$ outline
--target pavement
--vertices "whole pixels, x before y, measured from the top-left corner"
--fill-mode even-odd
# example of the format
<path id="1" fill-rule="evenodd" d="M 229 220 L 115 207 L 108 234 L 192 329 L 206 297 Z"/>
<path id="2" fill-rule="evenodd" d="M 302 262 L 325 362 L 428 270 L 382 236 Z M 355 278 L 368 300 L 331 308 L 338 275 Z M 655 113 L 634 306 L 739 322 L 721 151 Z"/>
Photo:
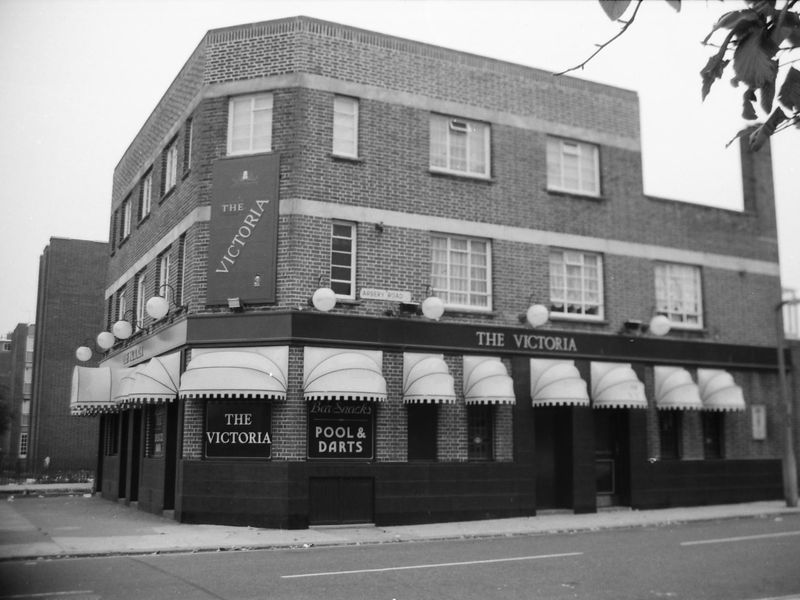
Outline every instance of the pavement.
<path id="1" fill-rule="evenodd" d="M 399 526 L 356 526 L 314 527 L 304 530 L 289 530 L 211 525 L 181 524 L 166 516 L 155 515 L 138 510 L 135 506 L 106 500 L 92 493 L 91 485 L 31 484 L 16 486 L 0 486 L 0 560 L 44 559 L 117 555 L 136 555 L 183 552 L 234 551 L 273 548 L 299 548 L 491 537 L 502 537 L 640 527 L 658 527 L 690 522 L 751 518 L 780 518 L 784 515 L 800 515 L 800 507 L 787 507 L 784 501 L 774 501 L 651 510 L 613 509 L 590 514 L 574 514 L 570 511 L 548 511 L 529 517 Z"/>

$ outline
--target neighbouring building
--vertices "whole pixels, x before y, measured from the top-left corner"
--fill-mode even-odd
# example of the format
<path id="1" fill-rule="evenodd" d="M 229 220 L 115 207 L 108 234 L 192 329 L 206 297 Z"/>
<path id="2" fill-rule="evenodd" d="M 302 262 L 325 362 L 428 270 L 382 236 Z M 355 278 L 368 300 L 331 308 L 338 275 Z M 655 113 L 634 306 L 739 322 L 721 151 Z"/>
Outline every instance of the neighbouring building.
<path id="1" fill-rule="evenodd" d="M 774 308 L 781 297 L 770 149 L 753 154 L 742 146 L 743 211 L 731 211 L 643 195 L 638 99 L 635 92 L 311 18 L 299 17 L 214 30 L 206 34 L 121 158 L 114 173 L 103 344 L 109 347 L 99 367 L 75 366 L 71 410 L 101 425 L 98 489 L 109 500 L 123 499 L 153 513 L 171 510 L 178 521 L 298 528 L 327 523 L 410 523 L 527 515 L 555 507 L 589 513 L 609 504 L 645 508 L 781 498 L 782 444 Z"/>
<path id="2" fill-rule="evenodd" d="M 70 413 L 70 397 L 74 347 L 90 332 L 97 331 L 104 324 L 102 292 L 108 263 L 107 243 L 52 237 L 40 256 L 37 297 L 35 342 L 32 347 L 32 385 L 27 383 L 31 392 L 27 456 L 28 471 L 47 476 L 79 471 L 94 472 L 97 462 L 98 440 L 98 423 L 91 420 L 73 419 Z"/>
<path id="3" fill-rule="evenodd" d="M 9 379 L 6 387 L 7 399 L 11 412 L 11 420 L 3 448 L 4 463 L 2 468 L 7 472 L 13 472 L 17 474 L 28 473 L 28 454 L 30 446 L 30 422 L 33 369 L 33 351 L 35 340 L 35 328 L 34 324 L 19 323 L 9 335 L 7 342 L 0 340 L 0 345 L 7 343 L 9 348 Z"/>

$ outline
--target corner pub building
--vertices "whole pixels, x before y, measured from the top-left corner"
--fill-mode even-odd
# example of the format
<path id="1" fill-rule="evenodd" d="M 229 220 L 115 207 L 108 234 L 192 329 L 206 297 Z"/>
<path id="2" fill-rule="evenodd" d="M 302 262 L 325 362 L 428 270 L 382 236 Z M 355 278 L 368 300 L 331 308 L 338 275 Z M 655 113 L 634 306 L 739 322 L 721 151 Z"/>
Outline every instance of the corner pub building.
<path id="1" fill-rule="evenodd" d="M 114 173 L 105 330 L 97 342 L 106 351 L 99 367 L 75 367 L 71 411 L 101 421 L 97 487 L 104 497 L 187 522 L 298 528 L 319 524 L 372 522 L 380 525 L 521 516 L 556 507 L 587 513 L 611 505 L 647 508 L 781 498 L 782 435 L 773 308 L 781 295 L 769 147 L 753 155 L 742 147 L 743 211 L 730 211 L 643 195 L 637 94 L 630 91 L 315 19 L 297 17 L 209 31 L 122 156 Z"/>

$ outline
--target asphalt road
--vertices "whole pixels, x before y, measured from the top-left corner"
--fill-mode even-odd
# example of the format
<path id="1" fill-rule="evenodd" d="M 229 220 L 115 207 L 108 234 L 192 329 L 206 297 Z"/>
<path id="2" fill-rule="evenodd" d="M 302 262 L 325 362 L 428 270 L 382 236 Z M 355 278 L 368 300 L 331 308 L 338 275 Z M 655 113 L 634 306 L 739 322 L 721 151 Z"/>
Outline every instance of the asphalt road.
<path id="1" fill-rule="evenodd" d="M 420 542 L 319 548 L 4 562 L 0 564 L 0 600 L 17 599 L 71 600 L 108 599 L 134 600 L 279 599 L 373 600 L 458 599 L 542 599 L 641 600 L 663 598 L 678 600 L 725 600 L 800 599 L 800 514 L 775 518 L 748 519 L 652 528 L 437 542 Z"/>

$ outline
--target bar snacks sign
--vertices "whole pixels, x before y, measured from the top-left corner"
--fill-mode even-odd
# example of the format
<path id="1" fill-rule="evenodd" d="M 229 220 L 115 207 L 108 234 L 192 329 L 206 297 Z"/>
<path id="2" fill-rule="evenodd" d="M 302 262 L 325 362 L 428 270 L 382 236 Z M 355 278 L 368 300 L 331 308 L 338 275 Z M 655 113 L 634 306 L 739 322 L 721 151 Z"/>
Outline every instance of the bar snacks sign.
<path id="1" fill-rule="evenodd" d="M 314 459 L 354 459 L 369 460 L 373 459 L 374 437 L 374 407 L 370 402 L 358 401 L 313 401 L 309 403 L 308 426 L 308 457 Z"/>
<path id="2" fill-rule="evenodd" d="M 267 154 L 218 160 L 214 165 L 207 275 L 207 305 L 226 304 L 228 298 L 236 297 L 244 302 L 259 303 L 274 302 L 277 258 L 277 234 L 279 210 L 279 155 Z"/>
<path id="3" fill-rule="evenodd" d="M 271 444 L 269 404 L 264 402 L 221 400 L 208 400 L 206 408 L 206 426 L 204 438 L 205 458 L 251 458 L 263 459 L 271 457 Z"/>

